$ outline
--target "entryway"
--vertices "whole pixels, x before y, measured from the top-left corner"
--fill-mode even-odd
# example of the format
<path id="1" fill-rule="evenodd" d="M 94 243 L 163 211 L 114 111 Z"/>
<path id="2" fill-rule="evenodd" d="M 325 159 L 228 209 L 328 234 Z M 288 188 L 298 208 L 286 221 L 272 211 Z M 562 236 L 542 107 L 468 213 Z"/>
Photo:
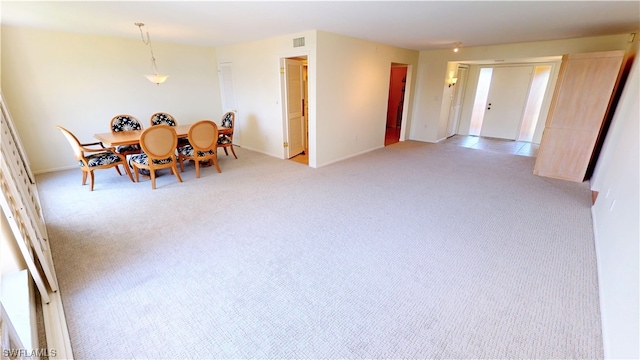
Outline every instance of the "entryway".
<path id="1" fill-rule="evenodd" d="M 396 126 L 391 127 L 387 126 L 385 133 L 385 141 L 384 145 L 386 146 L 399 142 L 400 134 L 400 127 L 396 127 Z"/>
<path id="2" fill-rule="evenodd" d="M 301 56 L 297 57 L 282 59 L 281 73 L 283 74 L 283 109 L 285 116 L 285 140 L 284 145 L 286 158 L 307 165 L 309 164 L 309 146 L 308 113 L 308 105 L 307 56 Z"/>
<path id="3" fill-rule="evenodd" d="M 400 141 L 402 126 L 402 120 L 404 111 L 407 80 L 408 66 L 403 64 L 393 64 L 392 62 L 390 73 L 390 81 L 386 124 L 384 145 L 387 146 L 396 143 Z"/>
<path id="4" fill-rule="evenodd" d="M 551 65 L 532 65 L 493 67 L 485 67 L 480 69 L 478 81 L 468 134 L 479 136 L 503 139 L 532 142 L 537 126 L 552 68 Z"/>

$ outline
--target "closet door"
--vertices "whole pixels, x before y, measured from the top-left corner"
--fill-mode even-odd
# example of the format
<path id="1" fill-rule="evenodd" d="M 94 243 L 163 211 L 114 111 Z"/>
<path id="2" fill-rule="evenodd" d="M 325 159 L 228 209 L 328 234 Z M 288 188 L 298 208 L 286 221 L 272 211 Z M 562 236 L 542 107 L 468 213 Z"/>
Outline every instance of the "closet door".
<path id="1" fill-rule="evenodd" d="M 579 182 L 583 182 L 597 140 L 601 130 L 620 71 L 625 51 L 606 52 L 564 55 L 556 87 L 539 150 L 533 174 L 542 176 Z"/>

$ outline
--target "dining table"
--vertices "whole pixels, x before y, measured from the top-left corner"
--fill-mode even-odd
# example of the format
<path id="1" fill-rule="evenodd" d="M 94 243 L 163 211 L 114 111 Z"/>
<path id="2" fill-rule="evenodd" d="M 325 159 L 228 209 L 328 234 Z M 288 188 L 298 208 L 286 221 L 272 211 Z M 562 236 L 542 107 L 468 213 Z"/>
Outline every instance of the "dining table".
<path id="1" fill-rule="evenodd" d="M 101 133 L 94 134 L 95 138 L 104 144 L 111 147 L 126 145 L 132 145 L 139 144 L 139 138 L 143 131 L 144 130 L 134 130 L 130 131 L 115 132 Z M 187 138 L 189 129 L 192 124 L 187 124 L 185 125 L 178 125 L 174 127 L 178 138 Z M 218 131 L 219 135 L 232 133 L 233 129 L 225 127 L 218 126 Z"/>

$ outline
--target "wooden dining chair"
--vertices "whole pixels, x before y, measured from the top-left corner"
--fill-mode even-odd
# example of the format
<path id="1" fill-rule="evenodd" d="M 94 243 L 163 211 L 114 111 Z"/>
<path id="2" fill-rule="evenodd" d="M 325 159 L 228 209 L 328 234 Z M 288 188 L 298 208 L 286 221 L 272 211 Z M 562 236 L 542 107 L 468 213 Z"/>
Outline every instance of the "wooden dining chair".
<path id="1" fill-rule="evenodd" d="M 140 130 L 144 129 L 140 121 L 135 117 L 131 115 L 125 114 L 115 115 L 111 120 L 110 126 L 112 133 L 127 131 Z M 133 154 L 141 154 L 141 147 L 137 144 L 132 145 L 123 145 L 115 147 L 117 152 L 125 156 Z"/>
<path id="2" fill-rule="evenodd" d="M 178 159 L 182 173 L 184 170 L 183 160 L 194 160 L 196 171 L 196 178 L 200 178 L 200 166 L 201 162 L 205 162 L 213 163 L 220 174 L 221 172 L 217 159 L 217 151 L 218 129 L 217 125 L 212 120 L 201 120 L 190 126 L 188 136 L 189 144 L 178 147 Z"/>
<path id="3" fill-rule="evenodd" d="M 150 118 L 150 122 L 151 126 L 154 126 L 164 124 L 170 126 L 177 126 L 178 123 L 174 116 L 168 113 L 164 112 L 157 112 L 152 114 Z M 178 138 L 178 147 L 183 146 L 188 144 L 188 140 L 185 138 Z"/>
<path id="4" fill-rule="evenodd" d="M 177 146 L 177 136 L 174 128 L 167 125 L 155 125 L 143 131 L 140 137 L 140 145 L 143 152 L 140 154 L 131 155 L 130 159 L 130 163 L 134 168 L 136 176 L 136 181 L 139 182 L 139 169 L 145 169 L 149 171 L 152 185 L 152 189 L 156 189 L 156 170 L 168 168 L 174 173 L 179 182 L 183 182 L 177 170 L 176 148 Z"/>
<path id="5" fill-rule="evenodd" d="M 227 148 L 230 148 L 235 158 L 237 159 L 237 155 L 235 153 L 233 145 L 233 135 L 235 119 L 235 113 L 231 111 L 224 114 L 221 121 L 221 126 L 231 129 L 230 133 L 220 134 L 218 140 L 218 147 L 222 147 L 224 150 L 226 155 L 228 156 Z"/>
<path id="6" fill-rule="evenodd" d="M 68 130 L 61 126 L 55 126 L 61 131 L 68 141 L 73 149 L 75 157 L 82 171 L 82 185 L 86 184 L 87 175 L 89 175 L 90 181 L 90 191 L 94 190 L 94 170 L 101 169 L 105 169 L 115 167 L 119 175 L 122 175 L 118 166 L 122 165 L 126 172 L 132 182 L 134 181 L 129 167 L 126 163 L 126 158 L 124 155 L 117 153 L 113 147 L 103 147 L 100 142 L 88 143 L 81 143 L 75 135 Z M 101 146 L 98 148 L 94 147 Z"/>

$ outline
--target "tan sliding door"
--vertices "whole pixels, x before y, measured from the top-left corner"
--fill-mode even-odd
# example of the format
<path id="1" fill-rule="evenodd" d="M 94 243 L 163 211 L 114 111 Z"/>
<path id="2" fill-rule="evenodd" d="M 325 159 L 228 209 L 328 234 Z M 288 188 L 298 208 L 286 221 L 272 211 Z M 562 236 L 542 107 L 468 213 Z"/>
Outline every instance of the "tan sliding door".
<path id="1" fill-rule="evenodd" d="M 610 104 L 611 97 L 617 82 L 624 55 L 623 51 L 606 52 L 564 55 L 553 99 L 547 120 L 533 174 L 578 182 L 583 182 L 597 140 Z"/>

